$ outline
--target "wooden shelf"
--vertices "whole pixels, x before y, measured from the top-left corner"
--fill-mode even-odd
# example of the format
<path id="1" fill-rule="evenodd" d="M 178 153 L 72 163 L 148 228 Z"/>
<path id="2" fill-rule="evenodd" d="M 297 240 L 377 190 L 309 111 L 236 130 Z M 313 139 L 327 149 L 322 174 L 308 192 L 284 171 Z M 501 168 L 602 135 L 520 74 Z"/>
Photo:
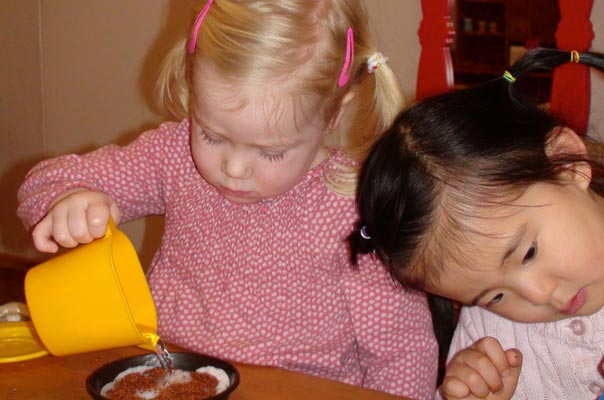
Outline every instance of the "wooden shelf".
<path id="1" fill-rule="evenodd" d="M 491 79 L 503 73 L 510 66 L 510 54 L 513 45 L 529 46 L 535 43 L 548 46 L 555 42 L 554 32 L 559 20 L 557 0 L 456 0 L 455 41 L 452 49 L 455 83 L 457 87 L 472 85 Z M 551 81 L 551 73 L 531 73 L 529 77 L 537 78 L 535 82 L 528 82 L 523 85 L 534 95 L 540 98 L 549 95 L 548 80 Z M 511 57 L 517 59 L 517 51 Z"/>
<path id="2" fill-rule="evenodd" d="M 505 3 L 506 0 L 463 0 L 467 3 L 491 3 L 498 4 Z"/>
<path id="3" fill-rule="evenodd" d="M 505 39 L 505 34 L 501 32 L 494 32 L 496 33 L 490 32 L 467 32 L 463 31 L 459 33 L 459 35 L 471 38 L 472 37 L 481 38 L 479 39 L 488 38 L 492 38 Z"/>
<path id="4" fill-rule="evenodd" d="M 480 64 L 455 64 L 454 67 L 454 72 L 457 74 L 466 74 L 489 75 L 495 75 L 502 74 L 505 69 L 505 65 Z"/>

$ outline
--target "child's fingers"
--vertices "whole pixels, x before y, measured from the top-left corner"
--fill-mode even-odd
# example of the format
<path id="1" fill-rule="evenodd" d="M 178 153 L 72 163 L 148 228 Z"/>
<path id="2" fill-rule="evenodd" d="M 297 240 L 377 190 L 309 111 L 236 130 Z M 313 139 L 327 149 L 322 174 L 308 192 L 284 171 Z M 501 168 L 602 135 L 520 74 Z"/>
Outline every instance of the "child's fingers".
<path id="1" fill-rule="evenodd" d="M 120 225 L 119 224 L 121 220 L 121 213 L 116 203 L 112 200 L 111 202 L 110 211 L 111 216 L 113 220 L 116 225 Z"/>
<path id="2" fill-rule="evenodd" d="M 499 375 L 503 374 L 510 368 L 510 364 L 506 355 L 501 345 L 497 339 L 490 337 L 486 337 L 474 343 L 471 347 L 476 349 L 485 354 L 488 358 L 490 362 L 489 364 L 494 366 L 499 373 Z"/>
<path id="3" fill-rule="evenodd" d="M 463 379 L 469 387 L 472 393 L 479 397 L 484 397 L 490 392 L 495 392 L 500 390 L 503 384 L 501 373 L 495 365 L 489 355 L 477 348 L 468 348 L 456 356 L 455 361 L 456 365 L 451 365 L 450 368 L 451 373 L 455 373 L 458 377 L 464 377 Z M 506 357 L 502 350 L 501 354 Z M 448 369 L 447 374 L 450 374 Z"/>
<path id="4" fill-rule="evenodd" d="M 69 211 L 67 219 L 68 229 L 71 236 L 78 244 L 84 243 L 88 243 L 95 239 L 95 238 L 91 233 L 89 229 L 89 225 L 87 221 L 87 213 L 85 209 L 81 208 L 74 208 Z"/>
<path id="5" fill-rule="evenodd" d="M 516 349 L 508 349 L 505 353 L 507 358 L 510 365 L 510 369 L 507 373 L 503 375 L 503 388 L 501 392 L 501 396 L 498 398 L 505 399 L 511 399 L 516 389 L 522 364 L 522 353 Z"/>
<path id="6" fill-rule="evenodd" d="M 106 232 L 109 218 L 113 216 L 113 212 L 111 210 L 111 205 L 104 201 L 90 204 L 86 213 L 86 222 L 88 230 L 92 238 L 99 238 L 104 236 Z"/>
<path id="7" fill-rule="evenodd" d="M 97 238 L 104 237 L 107 227 L 107 222 L 110 216 L 118 223 L 121 217 L 118 207 L 111 197 L 105 193 L 89 191 L 78 187 L 61 195 L 54 201 L 47 215 L 37 225 L 32 232 L 34 244 L 38 250 L 48 252 L 56 252 L 60 246 L 68 248 L 72 248 L 81 243 L 88 243 Z"/>
<path id="8" fill-rule="evenodd" d="M 451 399 L 458 399 L 465 398 L 469 396 L 471 392 L 470 388 L 461 380 L 454 376 L 446 376 L 443 380 L 439 390 L 443 398 L 448 400 Z"/>
<path id="9" fill-rule="evenodd" d="M 60 246 L 68 248 L 72 248 L 78 246 L 78 242 L 71 234 L 69 223 L 69 210 L 64 207 L 54 207 L 49 213 L 47 217 L 50 217 L 52 222 L 52 239 Z"/>
<path id="10" fill-rule="evenodd" d="M 515 349 L 509 349 L 505 351 L 506 356 L 508 360 L 510 367 L 515 368 L 520 368 L 522 365 L 522 354 L 519 350 Z"/>
<path id="11" fill-rule="evenodd" d="M 51 253 L 56 253 L 59 247 L 53 239 L 52 234 L 52 218 L 48 216 L 40 221 L 34 228 L 32 232 L 32 237 L 34 244 L 35 248 L 39 251 Z"/>
<path id="12" fill-rule="evenodd" d="M 446 377 L 453 377 L 464 383 L 471 394 L 479 398 L 483 398 L 493 391 L 499 390 L 502 384 L 501 379 L 497 370 L 490 362 L 487 357 L 476 349 L 467 349 L 459 353 L 449 366 L 446 373 Z M 454 397 L 465 397 L 456 392 Z"/>

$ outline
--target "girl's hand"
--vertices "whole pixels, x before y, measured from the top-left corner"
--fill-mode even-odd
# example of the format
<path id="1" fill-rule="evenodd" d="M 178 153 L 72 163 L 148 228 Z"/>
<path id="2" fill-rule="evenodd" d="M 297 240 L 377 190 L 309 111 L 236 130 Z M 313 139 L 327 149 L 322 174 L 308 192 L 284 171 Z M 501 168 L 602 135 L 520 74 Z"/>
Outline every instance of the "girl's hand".
<path id="1" fill-rule="evenodd" d="M 476 342 L 471 346 L 457 353 L 448 364 L 446 374 L 440 389 L 441 395 L 448 400 L 456 400 L 460 399 L 469 400 L 479 399 L 500 400 L 506 400 L 511 399 L 516 389 L 522 362 L 522 353 L 516 349 L 509 349 L 504 351 L 499 342 L 490 336 Z"/>
<path id="2" fill-rule="evenodd" d="M 81 243 L 88 243 L 105 235 L 108 220 L 111 216 L 117 225 L 120 219 L 120 212 L 114 200 L 107 194 L 82 188 L 77 188 L 65 192 L 53 201 L 46 216 L 36 225 L 32 232 L 32 236 L 35 247 L 40 251 L 53 253 L 57 252 L 60 246 L 72 248 Z"/>

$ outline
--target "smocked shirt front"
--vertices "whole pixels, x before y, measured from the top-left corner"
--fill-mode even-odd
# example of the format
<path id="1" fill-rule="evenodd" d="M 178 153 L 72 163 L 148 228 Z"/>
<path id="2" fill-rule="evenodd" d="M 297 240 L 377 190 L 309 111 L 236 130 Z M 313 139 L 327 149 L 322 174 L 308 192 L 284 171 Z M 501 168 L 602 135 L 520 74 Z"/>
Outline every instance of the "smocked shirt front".
<path id="1" fill-rule="evenodd" d="M 604 309 L 589 316 L 573 317 L 555 322 L 541 323 L 527 323 L 513 322 L 479 307 L 464 307 L 450 348 L 449 359 L 460 350 L 472 345 L 476 341 L 486 336 L 491 336 L 498 339 L 504 349 L 517 348 L 523 353 L 523 361 L 517 389 L 513 399 L 526 400 L 540 399 L 561 400 L 596 399 L 604 393 Z"/>
<path id="2" fill-rule="evenodd" d="M 119 206 L 123 222 L 153 214 L 165 216 L 165 229 L 160 248 L 153 259 L 148 276 L 158 315 L 159 333 L 163 340 L 199 352 L 240 362 L 275 366 L 420 399 L 431 398 L 435 388 L 437 367 L 437 350 L 426 300 L 423 294 L 405 290 L 393 282 L 383 266 L 370 257 L 364 257 L 356 270 L 351 265 L 345 240 L 357 218 L 353 198 L 337 194 L 326 187 L 326 175 L 353 163 L 344 153 L 330 148 L 330 159 L 310 170 L 294 188 L 285 194 L 252 204 L 239 204 L 228 201 L 201 177 L 193 162 L 189 145 L 189 122 L 165 123 L 155 130 L 146 132 L 127 147 L 110 145 L 82 156 L 68 155 L 44 161 L 31 170 L 19 192 L 20 205 L 17 212 L 29 229 L 45 215 L 54 197 L 71 188 L 80 187 L 109 193 Z"/>

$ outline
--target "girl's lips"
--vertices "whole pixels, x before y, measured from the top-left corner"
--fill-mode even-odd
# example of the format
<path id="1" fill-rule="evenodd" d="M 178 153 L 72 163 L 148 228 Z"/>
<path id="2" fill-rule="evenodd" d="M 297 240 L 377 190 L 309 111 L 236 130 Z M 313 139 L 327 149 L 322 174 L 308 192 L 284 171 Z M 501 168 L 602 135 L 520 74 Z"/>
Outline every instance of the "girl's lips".
<path id="1" fill-rule="evenodd" d="M 231 190 L 223 186 L 220 186 L 219 189 L 222 194 L 226 197 L 239 198 L 246 198 L 250 197 L 254 193 L 247 191 L 237 191 Z"/>
<path id="2" fill-rule="evenodd" d="M 562 314 L 569 315 L 573 315 L 577 313 L 581 307 L 585 304 L 587 295 L 585 288 L 581 288 L 577 293 L 560 311 Z"/>

